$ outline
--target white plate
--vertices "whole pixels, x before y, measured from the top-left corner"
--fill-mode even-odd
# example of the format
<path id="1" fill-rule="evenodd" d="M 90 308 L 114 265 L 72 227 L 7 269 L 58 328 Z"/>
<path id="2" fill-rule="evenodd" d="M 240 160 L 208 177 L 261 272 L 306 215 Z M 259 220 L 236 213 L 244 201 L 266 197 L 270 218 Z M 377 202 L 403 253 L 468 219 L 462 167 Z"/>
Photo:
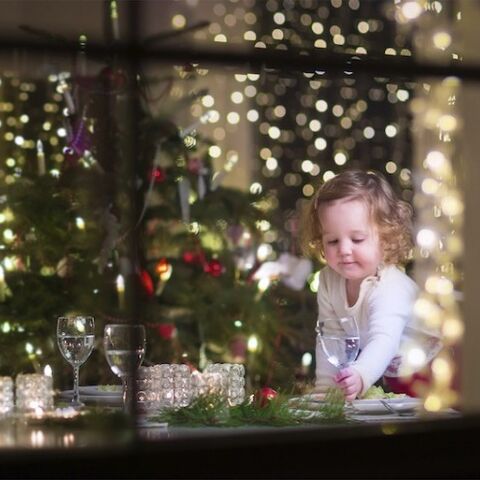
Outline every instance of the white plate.
<path id="1" fill-rule="evenodd" d="M 354 400 L 348 404 L 352 406 L 355 413 L 384 414 L 390 410 L 378 399 L 361 399 L 359 400 Z M 421 399 L 410 397 L 402 397 L 398 398 L 384 399 L 382 400 L 389 405 L 392 409 L 399 413 L 408 412 L 413 412 L 421 407 L 423 403 Z"/>
<path id="2" fill-rule="evenodd" d="M 97 396 L 121 396 L 122 392 L 122 387 L 119 385 L 96 385 L 94 386 L 80 386 L 79 391 L 80 395 Z"/>
<path id="3" fill-rule="evenodd" d="M 106 386 L 79 386 L 80 400 L 86 404 L 113 406 L 121 406 L 123 401 L 122 396 L 121 386 L 113 385 Z M 71 400 L 73 396 L 73 390 L 67 390 L 59 393 L 58 398 L 63 401 L 67 402 Z"/>

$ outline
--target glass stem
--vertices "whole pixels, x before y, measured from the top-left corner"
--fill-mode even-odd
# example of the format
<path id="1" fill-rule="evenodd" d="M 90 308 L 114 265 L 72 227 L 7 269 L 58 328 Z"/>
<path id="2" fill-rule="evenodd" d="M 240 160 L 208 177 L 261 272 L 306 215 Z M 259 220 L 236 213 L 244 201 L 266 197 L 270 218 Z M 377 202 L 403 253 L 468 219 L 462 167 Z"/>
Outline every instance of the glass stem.
<path id="1" fill-rule="evenodd" d="M 132 393 L 129 387 L 129 380 L 128 375 L 124 375 L 123 377 L 122 375 L 123 391 L 123 399 L 124 411 L 127 413 L 131 413 L 132 402 L 131 395 Z"/>
<path id="2" fill-rule="evenodd" d="M 73 367 L 74 373 L 74 381 L 73 396 L 72 403 L 77 404 L 81 403 L 80 402 L 79 393 L 79 366 L 77 365 Z"/>

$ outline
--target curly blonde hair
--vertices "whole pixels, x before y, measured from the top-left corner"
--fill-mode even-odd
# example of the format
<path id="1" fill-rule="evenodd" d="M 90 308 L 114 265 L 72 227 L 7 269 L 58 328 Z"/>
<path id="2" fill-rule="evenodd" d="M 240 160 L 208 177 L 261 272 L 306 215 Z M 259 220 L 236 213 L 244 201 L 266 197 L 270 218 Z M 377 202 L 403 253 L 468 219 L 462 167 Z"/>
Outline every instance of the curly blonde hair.
<path id="1" fill-rule="evenodd" d="M 408 203 L 399 199 L 386 179 L 379 172 L 355 170 L 348 170 L 339 174 L 322 184 L 303 210 L 300 225 L 300 245 L 304 253 L 309 256 L 316 256 L 323 260 L 324 255 L 322 233 L 322 228 L 319 217 L 319 210 L 320 206 L 336 200 L 345 199 L 359 200 L 365 202 L 370 213 L 370 217 L 378 230 L 380 241 L 383 251 L 383 263 L 388 264 L 402 264 L 410 259 L 413 245 L 412 234 L 412 225 L 413 209 Z"/>

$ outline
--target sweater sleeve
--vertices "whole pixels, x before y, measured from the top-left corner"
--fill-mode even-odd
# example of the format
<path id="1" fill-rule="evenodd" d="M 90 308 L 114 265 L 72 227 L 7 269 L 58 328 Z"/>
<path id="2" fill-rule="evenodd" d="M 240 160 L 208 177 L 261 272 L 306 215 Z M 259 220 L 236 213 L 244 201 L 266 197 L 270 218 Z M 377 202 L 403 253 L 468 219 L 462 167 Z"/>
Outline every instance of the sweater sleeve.
<path id="1" fill-rule="evenodd" d="M 390 282 L 378 286 L 372 293 L 368 299 L 368 325 L 365 342 L 358 358 L 352 365 L 361 375 L 363 383 L 362 395 L 382 376 L 393 358 L 398 352 L 403 332 L 412 315 L 414 302 L 417 294 L 415 284 L 409 280 L 398 284 Z"/>
<path id="2" fill-rule="evenodd" d="M 328 362 L 326 356 L 321 347 L 320 343 L 317 340 L 316 345 L 316 373 L 315 390 L 320 393 L 325 393 L 327 390 L 335 385 L 333 378 L 338 371 L 335 367 Z M 326 268 L 321 271 L 319 279 L 319 286 L 317 295 L 318 309 L 318 319 L 336 318 L 336 314 L 330 301 L 327 282 L 327 272 Z M 337 326 L 341 329 L 340 324 Z"/>

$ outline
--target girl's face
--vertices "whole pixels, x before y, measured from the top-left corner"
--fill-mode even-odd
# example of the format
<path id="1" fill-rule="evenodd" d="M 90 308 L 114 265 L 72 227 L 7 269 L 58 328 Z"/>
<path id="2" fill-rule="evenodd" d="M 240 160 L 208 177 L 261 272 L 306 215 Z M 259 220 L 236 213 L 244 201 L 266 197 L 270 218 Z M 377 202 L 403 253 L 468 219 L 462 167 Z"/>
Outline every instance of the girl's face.
<path id="1" fill-rule="evenodd" d="M 382 260 L 382 250 L 377 229 L 372 223 L 366 204 L 359 200 L 346 198 L 334 201 L 320 206 L 319 213 L 319 218 L 322 227 L 324 252 L 327 263 L 331 268 L 347 280 L 360 281 L 368 276 L 375 275 L 378 267 Z"/>

